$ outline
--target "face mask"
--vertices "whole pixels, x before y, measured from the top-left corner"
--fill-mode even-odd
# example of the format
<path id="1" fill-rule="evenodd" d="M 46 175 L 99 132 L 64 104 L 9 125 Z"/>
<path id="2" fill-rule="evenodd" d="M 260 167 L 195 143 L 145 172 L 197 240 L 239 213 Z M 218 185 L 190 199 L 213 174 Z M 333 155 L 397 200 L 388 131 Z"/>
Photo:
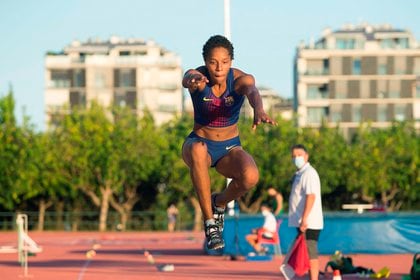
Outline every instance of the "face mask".
<path id="1" fill-rule="evenodd" d="M 267 210 L 263 210 L 262 213 L 263 216 L 266 216 L 271 212 Z"/>
<path id="2" fill-rule="evenodd" d="M 305 163 L 304 157 L 302 156 L 298 156 L 294 158 L 293 161 L 293 162 L 298 169 L 300 169 Z"/>

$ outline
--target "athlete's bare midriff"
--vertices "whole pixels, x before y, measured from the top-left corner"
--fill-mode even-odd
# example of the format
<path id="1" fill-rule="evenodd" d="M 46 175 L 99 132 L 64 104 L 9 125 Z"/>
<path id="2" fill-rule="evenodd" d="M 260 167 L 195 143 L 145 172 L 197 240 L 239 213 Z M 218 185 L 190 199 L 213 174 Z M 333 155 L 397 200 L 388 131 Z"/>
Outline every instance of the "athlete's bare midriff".
<path id="1" fill-rule="evenodd" d="M 199 136 L 210 140 L 217 141 L 223 141 L 234 138 L 235 137 L 239 135 L 239 132 L 237 124 L 234 124 L 230 126 L 226 127 L 211 127 L 205 126 L 195 123 L 193 129 L 195 133 Z"/>

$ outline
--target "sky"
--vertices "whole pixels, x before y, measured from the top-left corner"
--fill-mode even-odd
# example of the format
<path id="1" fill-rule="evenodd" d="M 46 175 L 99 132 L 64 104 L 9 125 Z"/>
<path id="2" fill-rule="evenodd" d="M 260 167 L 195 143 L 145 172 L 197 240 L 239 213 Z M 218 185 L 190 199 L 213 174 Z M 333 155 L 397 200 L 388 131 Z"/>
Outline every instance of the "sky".
<path id="1" fill-rule="evenodd" d="M 114 35 L 124 38 L 139 38 L 154 41 L 166 49 L 175 52 L 181 57 L 183 70 L 194 68 L 203 64 L 201 53 L 202 46 L 209 37 L 216 34 L 224 34 L 224 8 L 223 0 L 41 0 L 0 0 L 0 97 L 6 95 L 11 87 L 16 101 L 16 115 L 19 121 L 25 115 L 38 130 L 44 130 L 44 77 L 45 73 L 44 64 L 46 51 L 60 51 L 74 40 L 87 41 L 90 37 L 105 40 Z M 230 0 L 231 40 L 235 49 L 235 58 L 233 66 L 253 75 L 258 85 L 274 89 L 281 97 L 292 98 L 293 63 L 296 47 L 301 41 L 309 42 L 311 38 L 317 40 L 325 28 L 339 29 L 345 24 L 358 24 L 365 22 L 375 25 L 386 23 L 391 24 L 394 28 L 411 30 L 418 42 L 420 39 L 420 0 L 358 0 L 350 1 L 328 0 L 297 0 L 293 1 L 277 0 Z"/>

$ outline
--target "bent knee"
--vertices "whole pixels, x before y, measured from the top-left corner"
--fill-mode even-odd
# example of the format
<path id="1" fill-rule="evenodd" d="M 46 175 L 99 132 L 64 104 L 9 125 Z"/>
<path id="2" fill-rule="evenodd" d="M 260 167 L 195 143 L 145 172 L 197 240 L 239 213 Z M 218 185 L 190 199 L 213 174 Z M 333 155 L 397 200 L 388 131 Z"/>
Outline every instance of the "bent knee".
<path id="1" fill-rule="evenodd" d="M 242 180 L 243 186 L 248 190 L 254 187 L 255 187 L 259 180 L 259 173 L 257 168 L 254 168 L 250 169 L 245 172 L 244 172 Z"/>

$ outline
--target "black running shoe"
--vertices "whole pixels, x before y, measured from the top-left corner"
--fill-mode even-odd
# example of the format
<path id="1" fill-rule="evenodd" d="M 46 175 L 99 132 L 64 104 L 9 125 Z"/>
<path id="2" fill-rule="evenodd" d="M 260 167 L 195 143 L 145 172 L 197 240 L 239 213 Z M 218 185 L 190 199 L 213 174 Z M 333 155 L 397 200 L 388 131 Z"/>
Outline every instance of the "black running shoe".
<path id="1" fill-rule="evenodd" d="M 219 232 L 222 234 L 223 233 L 224 225 L 224 216 L 225 208 L 220 207 L 216 206 L 216 200 L 217 194 L 215 193 L 211 195 L 211 200 L 213 215 L 213 217 L 215 221 L 219 228 Z"/>
<path id="2" fill-rule="evenodd" d="M 224 247 L 225 245 L 220 231 L 219 230 L 219 226 L 215 223 L 211 223 L 209 224 L 205 224 L 205 228 L 206 244 L 208 249 L 213 250 L 220 249 Z"/>

